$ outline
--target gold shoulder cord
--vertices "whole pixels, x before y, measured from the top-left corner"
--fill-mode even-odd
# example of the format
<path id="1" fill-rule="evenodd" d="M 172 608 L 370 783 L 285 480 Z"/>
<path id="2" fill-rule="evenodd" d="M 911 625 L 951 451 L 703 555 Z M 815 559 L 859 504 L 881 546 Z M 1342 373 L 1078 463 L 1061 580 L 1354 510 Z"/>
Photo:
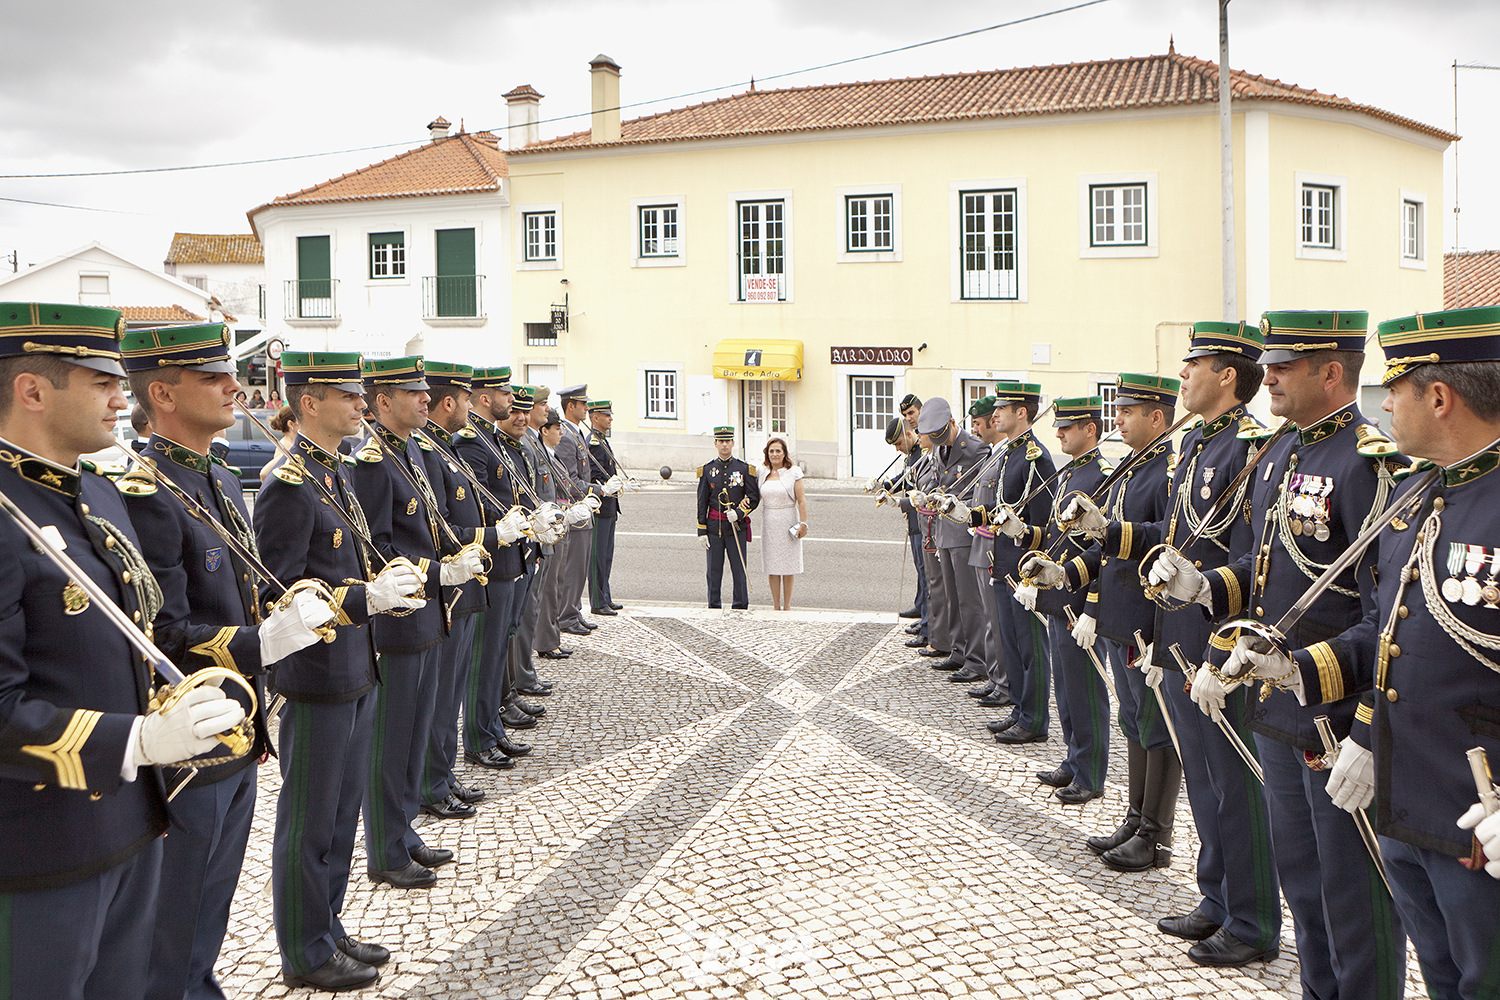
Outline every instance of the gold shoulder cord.
<path id="1" fill-rule="evenodd" d="M 115 540 L 114 549 L 129 575 L 128 585 L 134 590 L 141 613 L 143 626 L 148 626 L 154 622 L 163 604 L 163 595 L 143 556 L 122 530 L 103 518 L 89 513 L 86 518 Z"/>

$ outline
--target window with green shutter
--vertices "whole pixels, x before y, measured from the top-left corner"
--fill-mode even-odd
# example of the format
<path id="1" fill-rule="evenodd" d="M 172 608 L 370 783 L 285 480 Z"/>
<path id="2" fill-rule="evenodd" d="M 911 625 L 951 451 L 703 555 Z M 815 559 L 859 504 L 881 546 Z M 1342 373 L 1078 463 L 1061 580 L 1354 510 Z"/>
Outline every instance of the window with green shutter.
<path id="1" fill-rule="evenodd" d="M 435 230 L 436 266 L 436 315 L 457 317 L 478 316 L 478 284 L 476 272 L 475 229 L 466 228 Z"/>

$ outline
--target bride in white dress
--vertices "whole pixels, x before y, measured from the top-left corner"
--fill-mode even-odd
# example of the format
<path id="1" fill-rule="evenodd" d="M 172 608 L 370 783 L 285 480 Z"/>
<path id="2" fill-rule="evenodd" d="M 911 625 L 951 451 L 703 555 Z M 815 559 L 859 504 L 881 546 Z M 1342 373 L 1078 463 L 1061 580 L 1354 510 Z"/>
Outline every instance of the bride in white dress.
<path id="1" fill-rule="evenodd" d="M 790 461 L 785 442 L 779 438 L 772 438 L 764 448 L 765 461 L 758 471 L 763 525 L 761 548 L 764 572 L 768 575 L 774 610 L 789 610 L 795 575 L 803 571 L 802 540 L 807 534 L 807 512 L 802 471 Z"/>

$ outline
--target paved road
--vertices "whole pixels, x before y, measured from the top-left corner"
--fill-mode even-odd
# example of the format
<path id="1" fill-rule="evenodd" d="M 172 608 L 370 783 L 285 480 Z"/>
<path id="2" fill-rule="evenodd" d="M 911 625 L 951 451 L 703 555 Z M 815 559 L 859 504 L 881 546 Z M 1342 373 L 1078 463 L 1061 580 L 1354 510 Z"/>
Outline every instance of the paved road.
<path id="1" fill-rule="evenodd" d="M 804 573 L 796 580 L 793 602 L 795 608 L 893 612 L 910 606 L 915 592 L 915 573 L 906 544 L 904 517 L 890 505 L 876 509 L 874 500 L 859 489 L 820 482 L 808 488 L 809 539 L 804 543 Z M 706 605 L 706 558 L 696 537 L 695 482 L 690 478 L 656 483 L 623 498 L 625 510 L 618 527 L 616 561 L 612 577 L 615 599 L 621 603 Z M 768 580 L 761 572 L 760 513 L 753 516 L 756 538 L 747 551 L 752 607 L 770 607 Z M 730 580 L 726 569 L 723 596 L 724 605 L 730 604 Z"/>

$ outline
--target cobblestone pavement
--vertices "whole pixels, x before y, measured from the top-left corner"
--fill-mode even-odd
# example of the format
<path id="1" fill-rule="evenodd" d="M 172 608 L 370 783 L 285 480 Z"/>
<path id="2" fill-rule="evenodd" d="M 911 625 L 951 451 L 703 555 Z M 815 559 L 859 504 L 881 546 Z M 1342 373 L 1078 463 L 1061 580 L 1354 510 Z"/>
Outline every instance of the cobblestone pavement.
<path id="1" fill-rule="evenodd" d="M 1002 749 L 982 729 L 994 717 L 904 648 L 892 616 L 636 608 L 610 620 L 547 674 L 558 686 L 542 725 L 522 735 L 537 751 L 505 775 L 461 764 L 463 780 L 491 791 L 475 819 L 426 824 L 423 837 L 460 855 L 432 890 L 404 892 L 366 882 L 361 844 L 343 918 L 351 934 L 389 946 L 396 954 L 368 996 L 585 1000 L 810 997 L 1278 998 L 1301 996 L 1288 917 L 1279 961 L 1245 970 L 1203 970 L 1185 958 L 1186 945 L 1156 932 L 1155 918 L 1196 904 L 1190 863 L 1197 849 L 1185 796 L 1179 808 L 1177 865 L 1142 876 L 1110 872 L 1082 846 L 1084 836 L 1111 829 L 1122 813 L 1124 757 L 1112 759 L 1108 794 L 1082 807 L 1064 807 L 1033 776 L 1060 758 L 1060 741 Z M 279 776 L 262 767 L 258 816 L 219 969 L 229 996 L 285 997 L 271 919 L 269 853 Z"/>

